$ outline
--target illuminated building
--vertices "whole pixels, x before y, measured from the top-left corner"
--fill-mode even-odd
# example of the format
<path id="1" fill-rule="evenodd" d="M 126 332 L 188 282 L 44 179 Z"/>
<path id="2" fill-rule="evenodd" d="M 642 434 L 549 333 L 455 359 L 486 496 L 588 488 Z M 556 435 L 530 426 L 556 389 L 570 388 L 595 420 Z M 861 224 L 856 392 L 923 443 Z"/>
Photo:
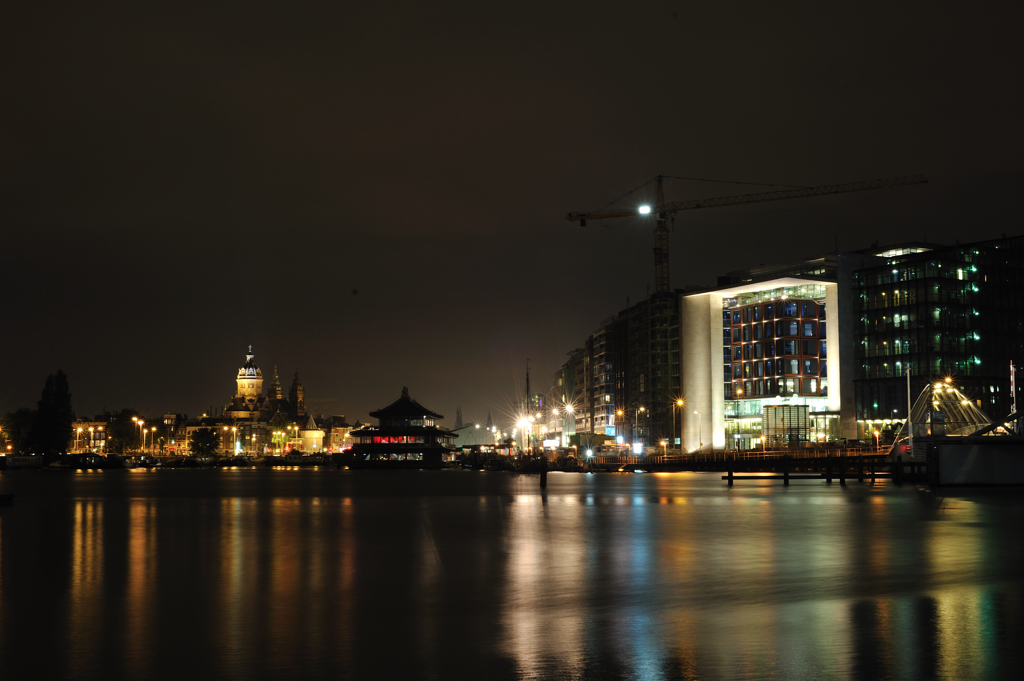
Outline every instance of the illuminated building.
<path id="1" fill-rule="evenodd" d="M 401 397 L 386 407 L 370 413 L 371 417 L 378 419 L 379 426 L 363 428 L 352 433 L 355 442 L 350 451 L 357 465 L 376 467 L 440 467 L 443 456 L 454 451 L 454 435 L 447 429 L 439 426 L 436 422 L 444 417 L 440 414 L 430 411 L 411 398 L 407 388 L 403 388 Z"/>
<path id="2" fill-rule="evenodd" d="M 732 284 L 683 296 L 681 303 L 680 374 L 686 408 L 682 410 L 684 450 L 713 449 L 753 449 L 761 437 L 769 436 L 768 447 L 839 438 L 844 415 L 852 422 L 852 407 L 843 405 L 834 386 L 842 381 L 840 359 L 840 328 L 835 313 L 839 305 L 834 261 L 815 260 L 785 268 L 770 268 L 721 278 Z M 774 424 L 771 432 L 762 432 L 765 421 Z"/>
<path id="3" fill-rule="evenodd" d="M 996 420 L 1010 414 L 1012 399 L 1009 389 L 1009 363 L 1024 360 L 1024 236 L 949 246 L 914 244 L 864 250 L 850 256 L 862 258 L 852 276 L 854 321 L 856 338 L 851 359 L 855 367 L 853 393 L 861 438 L 867 440 L 873 430 L 888 431 L 907 416 L 907 367 L 911 369 L 911 392 L 914 397 L 936 378 L 951 377 L 959 389 L 978 407 Z"/>
<path id="4" fill-rule="evenodd" d="M 254 355 L 250 344 L 245 363 L 238 371 L 236 378 L 236 394 L 224 408 L 224 416 L 228 419 L 238 421 L 271 421 L 279 414 L 290 416 L 294 421 L 305 415 L 304 394 L 297 370 L 290 391 L 290 400 L 283 399 L 283 393 L 276 366 L 268 393 L 263 395 L 263 378 L 262 371 L 254 361 Z"/>

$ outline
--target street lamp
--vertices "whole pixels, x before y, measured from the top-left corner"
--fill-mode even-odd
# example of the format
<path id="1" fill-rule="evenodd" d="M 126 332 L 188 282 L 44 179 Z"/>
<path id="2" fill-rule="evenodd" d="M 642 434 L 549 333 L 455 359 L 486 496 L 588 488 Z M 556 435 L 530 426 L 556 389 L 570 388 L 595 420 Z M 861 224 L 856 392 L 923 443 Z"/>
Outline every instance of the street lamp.
<path id="1" fill-rule="evenodd" d="M 676 400 L 675 404 L 675 408 L 673 410 L 673 429 L 672 431 L 674 439 L 675 428 L 675 424 L 676 410 L 678 409 L 680 412 L 680 447 L 682 447 L 683 437 L 682 430 L 682 426 L 681 409 L 685 404 L 684 400 L 680 398 Z"/>
<path id="2" fill-rule="evenodd" d="M 89 443 L 89 451 L 92 452 L 92 450 L 94 439 L 94 427 L 91 427 L 88 429 L 90 434 Z"/>
<path id="3" fill-rule="evenodd" d="M 880 434 L 878 430 L 873 431 L 873 433 L 876 442 L 876 453 L 881 450 L 880 449 L 879 438 Z"/>
<path id="4" fill-rule="evenodd" d="M 703 443 L 702 440 L 702 417 L 700 411 L 694 411 L 694 414 L 698 416 L 698 429 L 699 447 L 699 451 L 702 452 Z"/>
<path id="5" fill-rule="evenodd" d="M 636 431 L 638 430 L 637 425 L 638 425 L 639 413 L 645 412 L 645 406 L 639 406 L 635 411 L 634 428 L 633 437 L 634 445 L 634 449 L 637 442 L 637 438 Z"/>
<path id="6" fill-rule="evenodd" d="M 75 443 L 75 447 L 76 453 L 79 449 L 79 441 L 84 428 L 78 427 L 76 433 Z"/>

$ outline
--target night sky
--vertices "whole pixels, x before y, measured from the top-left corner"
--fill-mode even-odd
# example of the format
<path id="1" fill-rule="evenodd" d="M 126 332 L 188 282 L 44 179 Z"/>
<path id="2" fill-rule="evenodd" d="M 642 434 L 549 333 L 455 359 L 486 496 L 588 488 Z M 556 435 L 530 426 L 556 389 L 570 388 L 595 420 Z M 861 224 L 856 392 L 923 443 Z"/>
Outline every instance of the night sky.
<path id="1" fill-rule="evenodd" d="M 948 2 L 788 3 L 341 3 L 180 2 L 167 3 L 6 3 L 0 23 L 1 222 L 0 413 L 35 404 L 47 374 L 65 369 L 79 416 L 132 405 L 149 416 L 178 411 L 193 416 L 229 400 L 248 343 L 268 380 L 276 364 L 286 389 L 300 369 L 309 407 L 355 420 L 398 397 L 403 386 L 452 425 L 457 405 L 468 422 L 506 413 L 522 391 L 528 358 L 533 388 L 545 389 L 564 357 L 603 321 L 653 288 L 652 231 L 640 218 L 576 226 L 564 213 L 596 208 L 659 174 L 793 185 L 818 185 L 922 173 L 930 184 L 868 193 L 679 213 L 672 236 L 672 285 L 713 283 L 719 273 L 755 265 L 904 240 L 969 241 L 1022 233 L 1021 4 L 968 5 Z M 673 181 L 665 186 L 669 201 L 757 191 L 753 186 Z"/>

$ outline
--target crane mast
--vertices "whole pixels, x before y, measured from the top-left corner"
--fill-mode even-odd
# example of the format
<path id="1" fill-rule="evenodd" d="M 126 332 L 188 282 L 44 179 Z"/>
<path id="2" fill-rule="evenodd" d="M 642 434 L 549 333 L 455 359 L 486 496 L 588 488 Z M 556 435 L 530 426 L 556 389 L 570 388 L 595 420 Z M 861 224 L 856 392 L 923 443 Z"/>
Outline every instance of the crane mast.
<path id="1" fill-rule="evenodd" d="M 656 180 L 656 201 L 653 207 L 643 206 L 630 210 L 607 212 L 582 212 L 568 213 L 566 218 L 585 226 L 588 219 L 592 220 L 638 216 L 653 214 L 655 221 L 654 233 L 655 285 L 656 292 L 666 292 L 670 291 L 669 272 L 669 232 L 668 219 L 679 211 L 818 196 L 830 195 L 927 183 L 927 179 L 919 175 L 859 182 L 780 190 L 668 203 L 664 201 L 663 186 L 664 175 L 657 175 Z"/>

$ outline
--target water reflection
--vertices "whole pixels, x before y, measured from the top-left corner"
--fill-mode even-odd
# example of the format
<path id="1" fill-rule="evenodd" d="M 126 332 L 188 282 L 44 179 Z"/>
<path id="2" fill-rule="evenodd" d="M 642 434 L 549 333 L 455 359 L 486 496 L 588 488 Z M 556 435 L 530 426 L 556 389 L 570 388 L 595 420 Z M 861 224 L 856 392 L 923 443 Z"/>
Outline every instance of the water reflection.
<path id="1" fill-rule="evenodd" d="M 173 473 L 17 478 L 39 483 L 26 503 L 0 513 L 0 667 L 6 677 L 110 679 L 206 676 L 253 679 L 302 678 L 794 678 L 1001 678 L 1020 665 L 1024 599 L 1020 571 L 1024 550 L 1018 536 L 1024 505 L 1017 497 L 965 493 L 952 497 L 887 485 L 794 485 L 786 489 L 768 482 L 728 488 L 708 476 L 551 476 L 543 494 L 532 479 L 489 474 L 329 475 L 301 470 Z"/>
<path id="2" fill-rule="evenodd" d="M 78 673 L 89 675 L 97 673 L 99 661 L 93 656 L 100 640 L 99 614 L 103 613 L 103 558 L 104 560 L 103 505 L 100 501 L 77 501 L 74 505 L 70 584 L 68 626 L 68 648 L 72 657 L 79 662 Z"/>

